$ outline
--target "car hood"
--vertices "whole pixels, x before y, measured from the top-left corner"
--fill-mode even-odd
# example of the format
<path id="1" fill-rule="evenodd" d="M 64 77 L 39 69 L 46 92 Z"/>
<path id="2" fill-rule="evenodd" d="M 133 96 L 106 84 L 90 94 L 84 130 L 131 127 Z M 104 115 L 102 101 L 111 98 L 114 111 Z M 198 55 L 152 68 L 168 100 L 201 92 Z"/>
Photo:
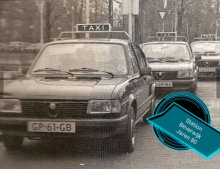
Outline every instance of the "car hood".
<path id="1" fill-rule="evenodd" d="M 199 53 L 200 54 L 194 53 L 195 56 L 201 56 L 201 59 L 198 61 L 220 61 L 220 54 L 218 53 L 209 54 Z"/>
<path id="2" fill-rule="evenodd" d="M 201 56 L 201 60 L 204 61 L 220 61 L 220 55 L 216 55 L 218 56 Z"/>
<path id="3" fill-rule="evenodd" d="M 149 65 L 152 71 L 172 71 L 187 70 L 192 70 L 193 68 L 193 62 L 185 61 L 187 62 L 171 62 L 173 63 L 168 62 L 158 63 L 159 62 L 153 63 L 149 63 Z"/>
<path id="4" fill-rule="evenodd" d="M 32 99 L 69 99 L 78 100 L 101 99 L 111 99 L 112 93 L 114 89 L 120 82 L 124 80 L 124 78 L 101 79 L 71 79 L 67 80 L 67 79 L 60 80 L 56 79 L 34 78 L 28 78 L 24 77 L 24 78 L 16 80 L 10 83 L 4 87 L 4 97 L 9 98 Z"/>

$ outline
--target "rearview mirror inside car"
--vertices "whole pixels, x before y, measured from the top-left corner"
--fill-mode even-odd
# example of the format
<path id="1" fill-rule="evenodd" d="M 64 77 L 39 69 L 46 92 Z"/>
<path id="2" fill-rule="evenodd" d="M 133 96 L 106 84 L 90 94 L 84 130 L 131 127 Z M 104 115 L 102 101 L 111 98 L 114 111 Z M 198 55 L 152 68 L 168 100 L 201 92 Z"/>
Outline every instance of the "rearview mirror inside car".
<path id="1" fill-rule="evenodd" d="M 196 61 L 201 60 L 201 56 L 195 56 L 195 59 Z"/>
<path id="2" fill-rule="evenodd" d="M 144 67 L 140 69 L 140 74 L 143 75 L 149 75 L 150 77 L 151 73 L 151 68 L 149 67 Z"/>

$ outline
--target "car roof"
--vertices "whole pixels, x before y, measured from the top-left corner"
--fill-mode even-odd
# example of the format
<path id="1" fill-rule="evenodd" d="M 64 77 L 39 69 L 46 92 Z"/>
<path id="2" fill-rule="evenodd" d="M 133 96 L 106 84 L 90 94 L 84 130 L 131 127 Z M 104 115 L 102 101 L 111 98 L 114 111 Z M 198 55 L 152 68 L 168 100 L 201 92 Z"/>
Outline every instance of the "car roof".
<path id="1" fill-rule="evenodd" d="M 177 44 L 190 45 L 186 42 L 178 41 L 154 41 L 156 42 L 151 42 L 143 43 L 142 45 L 156 44 Z"/>
<path id="2" fill-rule="evenodd" d="M 220 43 L 220 41 L 195 41 L 190 44 L 192 45 L 196 43 Z"/>
<path id="3" fill-rule="evenodd" d="M 47 45 L 58 44 L 74 43 L 110 43 L 115 44 L 113 43 L 123 44 L 125 45 L 129 43 L 130 42 L 129 40 L 119 39 L 102 39 L 100 38 L 96 39 L 92 38 L 94 39 L 78 39 L 64 40 L 60 40 L 54 41 L 47 43 Z"/>

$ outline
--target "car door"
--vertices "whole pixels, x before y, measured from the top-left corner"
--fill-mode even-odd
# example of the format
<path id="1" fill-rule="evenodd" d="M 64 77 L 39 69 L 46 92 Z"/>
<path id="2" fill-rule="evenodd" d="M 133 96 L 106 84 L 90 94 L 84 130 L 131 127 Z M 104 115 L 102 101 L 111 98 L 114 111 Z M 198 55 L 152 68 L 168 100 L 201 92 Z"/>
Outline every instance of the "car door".
<path id="1" fill-rule="evenodd" d="M 151 80 L 150 79 L 151 77 L 147 75 L 140 75 L 137 82 L 137 85 L 139 89 L 137 95 L 137 103 L 138 101 L 137 110 L 137 115 L 138 117 L 142 116 L 145 111 L 149 108 L 151 100 L 149 98 L 149 93 Z M 137 60 L 139 71 L 140 73 L 140 69 L 143 68 L 147 67 L 147 66 L 144 53 L 142 51 L 138 45 L 134 44 L 132 44 L 133 49 L 134 51 L 135 57 Z"/>

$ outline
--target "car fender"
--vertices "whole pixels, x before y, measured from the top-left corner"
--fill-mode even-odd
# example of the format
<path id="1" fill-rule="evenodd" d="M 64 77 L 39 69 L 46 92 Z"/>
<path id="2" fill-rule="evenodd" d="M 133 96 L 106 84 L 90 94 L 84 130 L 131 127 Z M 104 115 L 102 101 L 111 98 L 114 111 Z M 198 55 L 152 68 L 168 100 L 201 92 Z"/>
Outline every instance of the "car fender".
<path id="1" fill-rule="evenodd" d="M 155 91 L 156 85 L 155 83 L 152 83 L 150 87 L 149 93 L 150 91 L 149 96 L 154 96 L 155 95 Z"/>
<path id="2" fill-rule="evenodd" d="M 132 94 L 129 95 L 129 100 L 128 109 L 127 109 L 128 111 L 130 107 L 135 106 L 133 107 L 135 111 L 135 116 L 136 118 L 137 110 L 137 104 L 135 96 Z"/>

